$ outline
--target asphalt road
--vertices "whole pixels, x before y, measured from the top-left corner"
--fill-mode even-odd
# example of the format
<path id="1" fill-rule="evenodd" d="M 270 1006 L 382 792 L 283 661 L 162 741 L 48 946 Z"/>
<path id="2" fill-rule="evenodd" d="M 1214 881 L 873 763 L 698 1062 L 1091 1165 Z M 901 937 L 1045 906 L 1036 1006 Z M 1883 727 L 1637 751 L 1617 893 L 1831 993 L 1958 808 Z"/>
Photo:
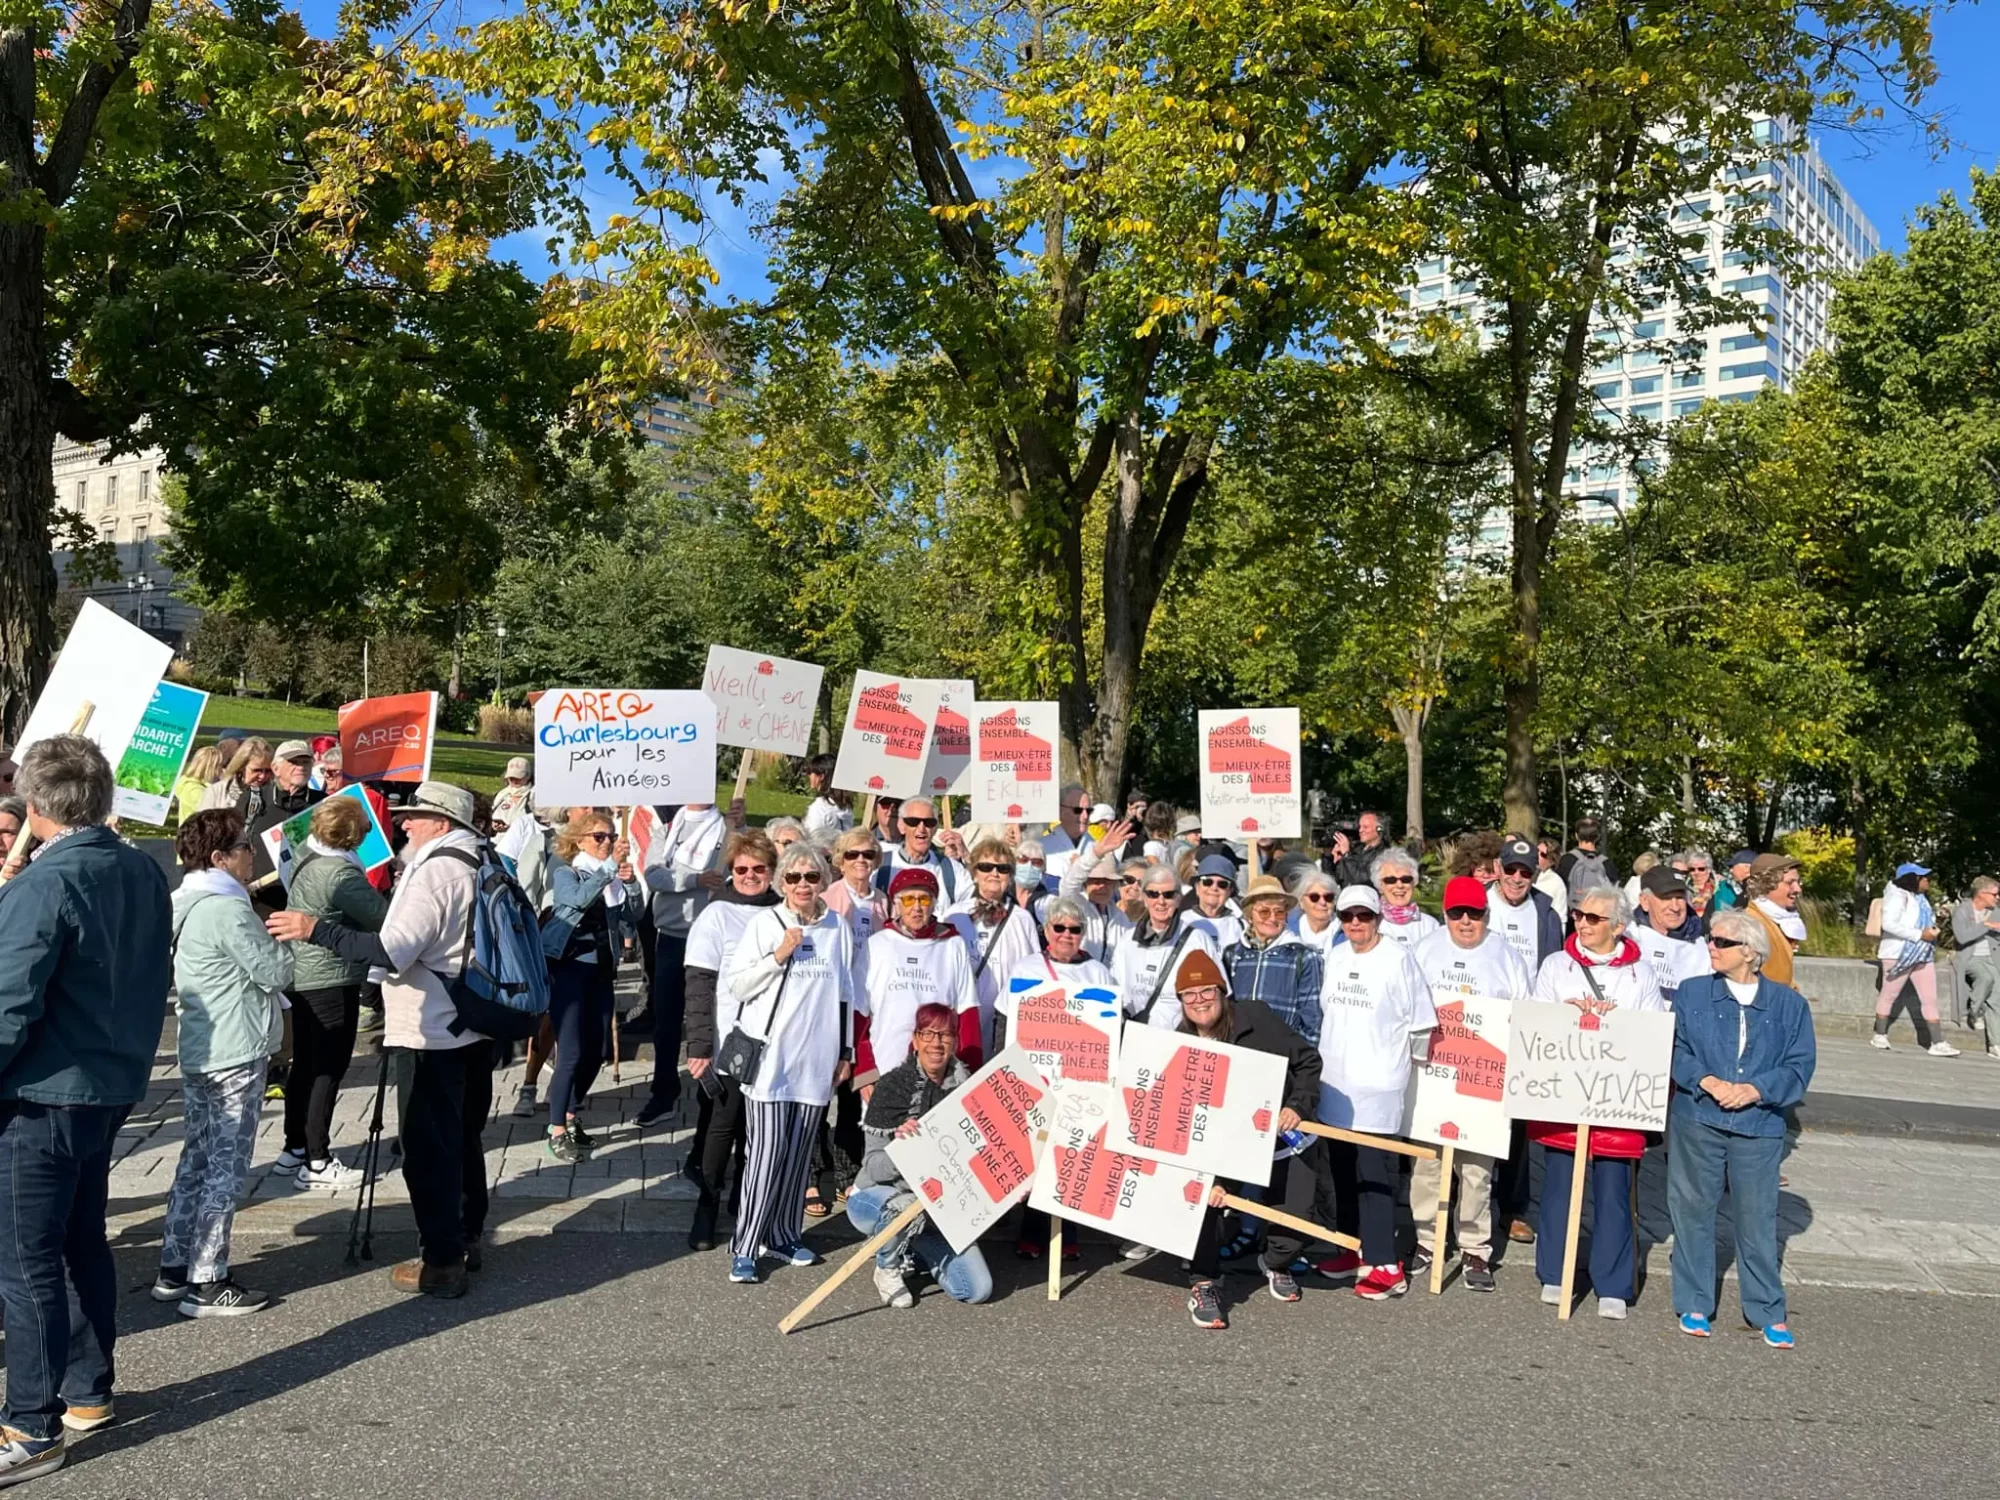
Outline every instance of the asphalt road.
<path id="1" fill-rule="evenodd" d="M 1187 1323 L 1178 1268 L 1159 1259 L 1131 1268 L 1094 1245 L 1060 1305 L 1046 1302 L 1038 1267 L 998 1257 L 996 1302 L 963 1309 L 931 1289 L 906 1313 L 879 1308 L 863 1272 L 788 1339 L 774 1325 L 828 1270 L 780 1270 L 759 1287 L 729 1287 L 721 1252 L 694 1257 L 664 1235 L 558 1234 L 493 1246 L 469 1296 L 457 1302 L 405 1299 L 388 1288 L 385 1264 L 345 1270 L 340 1239 L 319 1237 L 238 1249 L 239 1276 L 284 1298 L 258 1317 L 189 1323 L 145 1297 L 156 1251 L 121 1250 L 120 1424 L 75 1442 L 68 1468 L 21 1491 L 36 1496 L 616 1497 L 1341 1495 L 1461 1500 L 1490 1496 L 1980 1497 L 2000 1494 L 2000 1299 L 1802 1289 L 1792 1307 L 1801 1347 L 1788 1356 L 1739 1331 L 1732 1303 L 1705 1344 L 1674 1331 L 1662 1267 L 1626 1324 L 1599 1321 L 1587 1299 L 1567 1327 L 1537 1300 L 1529 1267 L 1503 1268 L 1501 1292 L 1371 1305 L 1317 1282 L 1299 1306 L 1276 1304 L 1249 1278 L 1231 1277 L 1232 1329 L 1208 1334 Z"/>

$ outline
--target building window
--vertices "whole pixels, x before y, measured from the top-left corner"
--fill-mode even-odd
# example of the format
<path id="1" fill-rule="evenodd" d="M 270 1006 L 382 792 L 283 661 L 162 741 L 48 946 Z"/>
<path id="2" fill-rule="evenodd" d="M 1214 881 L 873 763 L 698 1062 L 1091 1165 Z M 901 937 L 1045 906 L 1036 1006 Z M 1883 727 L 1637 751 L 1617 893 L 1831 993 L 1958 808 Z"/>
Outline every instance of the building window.
<path id="1" fill-rule="evenodd" d="M 1719 352 L 1727 354 L 1763 347 L 1768 341 L 1768 334 L 1750 333 L 1728 337 L 1721 340 L 1718 346 Z"/>
<path id="2" fill-rule="evenodd" d="M 1662 361 L 1662 355 L 1657 350 L 1635 350 L 1630 354 L 1631 367 L 1635 369 L 1646 368 L 1659 365 Z"/>
<path id="3" fill-rule="evenodd" d="M 149 540 L 150 530 L 150 517 L 145 514 L 134 517 L 131 528 L 131 536 L 134 544 L 142 546 Z"/>
<path id="4" fill-rule="evenodd" d="M 1661 404 L 1657 402 L 1650 402 L 1630 407 L 1628 415 L 1630 420 L 1656 422 L 1660 419 L 1662 411 Z"/>
<path id="5" fill-rule="evenodd" d="M 1662 336 L 1664 329 L 1664 323 L 1660 320 L 1648 320 L 1635 325 L 1632 331 L 1634 337 L 1638 339 L 1655 339 Z"/>
<path id="6" fill-rule="evenodd" d="M 1676 389 L 1686 389 L 1700 387 L 1705 384 L 1705 371 L 1698 369 L 1682 370 L 1675 375 L 1673 383 Z"/>
<path id="7" fill-rule="evenodd" d="M 1635 396 L 1654 394 L 1661 390 L 1662 377 L 1656 375 L 1634 378 L 1630 383 L 1630 393 Z"/>
<path id="8" fill-rule="evenodd" d="M 1699 411 L 1703 403 L 1702 398 L 1675 400 L 1671 407 L 1673 417 L 1677 419 L 1688 417 Z"/>
<path id="9" fill-rule="evenodd" d="M 1732 381 L 1746 379 L 1767 379 L 1773 381 L 1779 379 L 1776 367 L 1768 361 L 1759 362 L 1723 367 L 1719 373 L 1719 378 L 1724 381 Z"/>
<path id="10" fill-rule="evenodd" d="M 149 503 L 151 495 L 152 470 L 143 469 L 138 472 L 138 502 L 143 505 Z"/>
<path id="11" fill-rule="evenodd" d="M 108 542 L 114 542 L 116 538 L 116 515 L 106 515 L 99 518 L 97 528 L 100 540 Z"/>
<path id="12" fill-rule="evenodd" d="M 1601 400 L 1617 398 L 1623 394 L 1623 385 L 1621 381 L 1615 380 L 1596 384 L 1592 389 L 1595 396 Z"/>
<path id="13" fill-rule="evenodd" d="M 118 502 L 119 476 L 114 473 L 106 477 L 106 505 L 115 508 Z"/>
<path id="14" fill-rule="evenodd" d="M 79 480 L 76 485 L 75 494 L 75 509 L 80 513 L 86 509 L 88 498 L 88 480 Z"/>

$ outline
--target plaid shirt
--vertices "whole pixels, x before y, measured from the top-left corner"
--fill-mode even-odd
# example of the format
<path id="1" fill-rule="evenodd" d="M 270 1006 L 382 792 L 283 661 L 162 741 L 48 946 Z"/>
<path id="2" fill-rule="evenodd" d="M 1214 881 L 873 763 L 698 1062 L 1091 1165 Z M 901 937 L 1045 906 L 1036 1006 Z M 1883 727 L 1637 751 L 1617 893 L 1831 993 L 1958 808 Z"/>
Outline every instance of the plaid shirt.
<path id="1" fill-rule="evenodd" d="M 1289 1028 L 1317 1047 L 1322 1025 L 1321 992 L 1325 955 L 1288 930 L 1261 948 L 1250 935 L 1226 948 L 1222 964 L 1233 999 L 1254 998 L 1270 1008 Z"/>

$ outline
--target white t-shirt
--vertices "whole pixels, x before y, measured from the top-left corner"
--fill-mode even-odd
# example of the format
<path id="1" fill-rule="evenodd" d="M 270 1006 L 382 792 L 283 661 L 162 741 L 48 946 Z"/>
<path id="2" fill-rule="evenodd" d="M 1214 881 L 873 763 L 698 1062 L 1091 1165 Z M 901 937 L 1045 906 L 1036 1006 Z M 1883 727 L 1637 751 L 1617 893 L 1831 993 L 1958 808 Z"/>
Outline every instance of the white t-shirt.
<path id="1" fill-rule="evenodd" d="M 1470 949 L 1459 946 L 1448 930 L 1440 930 L 1419 945 L 1414 956 L 1421 976 L 1429 988 L 1434 1005 L 1465 998 L 1505 999 L 1511 1002 L 1529 999 L 1534 982 L 1530 969 L 1506 940 L 1489 928 L 1479 944 Z"/>
<path id="2" fill-rule="evenodd" d="M 1540 913 L 1531 891 L 1519 906 L 1509 904 L 1500 894 L 1497 885 L 1489 888 L 1488 920 L 1489 932 L 1500 936 L 1522 961 L 1531 978 L 1539 965 Z"/>
<path id="3" fill-rule="evenodd" d="M 1643 955 L 1629 964 L 1613 965 L 1610 958 L 1590 963 L 1591 974 L 1605 999 L 1615 1007 L 1639 1010 L 1666 1011 L 1656 974 Z M 1533 999 L 1547 1003 L 1566 1004 L 1576 1000 L 1594 999 L 1592 988 L 1582 972 L 1583 968 L 1566 947 L 1548 956 L 1538 972 Z M 1623 952 L 1623 942 L 1616 952 Z"/>
<path id="4" fill-rule="evenodd" d="M 717 973 L 715 1033 L 718 1043 L 737 1023 L 737 1005 L 731 977 L 733 951 L 751 917 L 771 908 L 717 899 L 703 907 L 689 931 L 684 961 L 685 966 L 707 969 Z"/>
<path id="5" fill-rule="evenodd" d="M 1156 944 L 1141 946 L 1129 931 L 1117 945 L 1110 966 L 1128 1016 L 1140 1017 L 1158 985 L 1150 1025 L 1170 1030 L 1178 1028 L 1183 1017 L 1174 987 L 1174 973 L 1191 952 L 1206 952 L 1221 968 L 1220 952 L 1208 922 L 1186 912 L 1177 914 L 1178 927 L 1175 934 Z M 1175 949 L 1181 927 L 1188 935 Z M 1172 969 L 1166 969 L 1171 954 Z"/>
<path id="6" fill-rule="evenodd" d="M 1349 942 L 1327 952 L 1321 996 L 1323 1017 L 1319 1048 L 1323 1061 L 1320 1108 L 1321 1123 L 1392 1136 L 1401 1129 L 1403 1101 L 1412 1069 L 1411 1036 L 1435 1028 L 1436 1016 L 1430 993 L 1409 950 L 1383 940 L 1362 954 Z"/>
<path id="7" fill-rule="evenodd" d="M 966 943 L 956 935 L 915 940 L 890 925 L 870 938 L 862 966 L 863 982 L 857 1000 L 857 1013 L 870 1017 L 870 1043 L 878 1070 L 886 1074 L 908 1057 L 917 1009 L 926 1003 L 941 1003 L 960 1013 L 980 1007 L 971 972 L 972 963 Z"/>
<path id="8" fill-rule="evenodd" d="M 1072 963 L 1056 963 L 1042 954 L 1020 960 L 1008 973 L 996 1004 L 996 1012 L 1005 1018 L 1012 1029 L 1018 992 L 1052 981 L 1076 988 L 1091 986 L 1113 987 L 1114 979 L 1109 969 L 1101 963 L 1088 957 Z"/>
<path id="9" fill-rule="evenodd" d="M 1023 961 L 1040 953 L 1040 940 L 1034 920 L 1026 910 L 1010 903 L 1005 919 L 996 928 L 978 930 L 969 911 L 954 912 L 947 919 L 966 942 L 980 1008 L 982 1044 L 991 1055 L 993 1038 L 993 1017 L 1007 977 Z"/>
<path id="10" fill-rule="evenodd" d="M 1534 888 L 1540 890 L 1549 897 L 1559 917 L 1566 918 L 1569 910 L 1569 894 L 1566 884 L 1552 866 L 1537 873 L 1534 882 Z"/>
<path id="11" fill-rule="evenodd" d="M 1039 838 L 1045 855 L 1044 878 L 1045 888 L 1051 891 L 1060 890 L 1061 878 L 1069 870 L 1081 847 L 1091 843 L 1087 829 L 1084 834 L 1082 845 L 1068 836 L 1058 823 Z"/>
<path id="12" fill-rule="evenodd" d="M 1705 947 L 1661 933 L 1635 923 L 1626 933 L 1638 943 L 1645 961 L 1653 968 L 1663 988 L 1663 999 L 1670 1010 L 1679 984 L 1713 971 Z"/>
<path id="13" fill-rule="evenodd" d="M 735 946 L 729 977 L 749 1029 L 768 1042 L 755 1082 L 743 1088 L 745 1097 L 762 1102 L 782 1101 L 823 1106 L 831 1100 L 832 1078 L 845 1043 L 844 1007 L 852 1007 L 852 956 L 850 931 L 839 915 L 825 909 L 814 923 L 802 924 L 797 914 L 782 906 L 761 909 L 746 923 Z M 803 926 L 805 932 L 786 965 L 780 965 L 773 954 L 786 928 Z"/>
<path id="14" fill-rule="evenodd" d="M 1207 926 L 1217 945 L 1218 951 L 1225 951 L 1234 944 L 1242 941 L 1244 933 L 1243 921 L 1233 901 L 1226 904 L 1222 913 L 1212 917 L 1201 912 L 1198 907 L 1188 913 Z"/>
<path id="15" fill-rule="evenodd" d="M 1419 909 L 1408 923 L 1392 923 L 1385 918 L 1379 925 L 1382 937 L 1412 952 L 1426 939 L 1442 929 L 1442 924 L 1427 912 Z"/>
<path id="16" fill-rule="evenodd" d="M 853 813 L 848 806 L 823 794 L 812 799 L 802 821 L 808 835 L 818 842 L 829 843 L 840 834 L 853 828 Z"/>

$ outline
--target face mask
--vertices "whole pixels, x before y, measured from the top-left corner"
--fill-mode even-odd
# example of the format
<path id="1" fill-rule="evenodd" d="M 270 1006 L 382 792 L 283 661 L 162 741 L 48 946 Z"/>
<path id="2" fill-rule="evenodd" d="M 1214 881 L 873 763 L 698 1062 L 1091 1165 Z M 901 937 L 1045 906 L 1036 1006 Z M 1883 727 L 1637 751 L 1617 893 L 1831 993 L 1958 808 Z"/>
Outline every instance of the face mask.
<path id="1" fill-rule="evenodd" d="M 1017 863 L 1014 872 L 1014 880 L 1016 885 L 1023 888 L 1030 888 L 1042 884 L 1042 873 L 1036 866 L 1024 863 Z"/>

